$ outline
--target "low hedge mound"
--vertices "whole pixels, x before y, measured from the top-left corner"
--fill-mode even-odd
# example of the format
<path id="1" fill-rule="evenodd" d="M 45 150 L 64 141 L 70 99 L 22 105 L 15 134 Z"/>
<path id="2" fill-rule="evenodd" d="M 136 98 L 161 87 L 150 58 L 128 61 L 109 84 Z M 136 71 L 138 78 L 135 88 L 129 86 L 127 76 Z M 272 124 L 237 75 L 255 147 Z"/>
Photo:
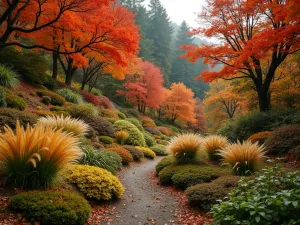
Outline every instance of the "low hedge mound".
<path id="1" fill-rule="evenodd" d="M 203 183 L 192 186 L 186 189 L 185 191 L 189 204 L 193 206 L 201 209 L 206 211 L 210 210 L 211 206 L 218 202 L 217 201 L 217 200 L 222 199 L 227 196 L 232 189 L 238 185 L 238 180 L 239 182 L 240 177 L 236 176 L 223 176 L 209 183 Z"/>
<path id="2" fill-rule="evenodd" d="M 156 166 L 155 168 L 156 172 L 157 176 L 161 170 L 170 165 L 175 164 L 175 162 L 176 162 L 174 157 L 172 156 L 167 156 L 169 157 L 164 157 Z"/>
<path id="3" fill-rule="evenodd" d="M 77 186 L 81 192 L 89 198 L 100 200 L 109 200 L 115 198 L 119 198 L 124 194 L 124 189 L 118 178 L 108 171 L 104 169 L 98 168 L 93 166 L 83 165 L 74 165 L 69 167 L 69 169 L 64 173 L 64 177 L 68 183 L 73 184 Z"/>
<path id="4" fill-rule="evenodd" d="M 10 208 L 15 211 L 22 214 L 25 217 L 31 222 L 36 224 L 37 221 L 42 225 L 63 225 L 67 224 L 74 225 L 84 225 L 87 221 L 91 212 L 91 208 L 89 204 L 84 198 L 77 194 L 67 191 L 30 191 L 28 192 L 24 192 L 10 198 L 9 205 Z"/>
<path id="5" fill-rule="evenodd" d="M 142 158 L 144 158 L 144 153 L 133 146 L 123 146 L 123 148 L 124 148 L 131 153 L 132 157 L 133 157 L 134 161 L 141 161 Z"/>

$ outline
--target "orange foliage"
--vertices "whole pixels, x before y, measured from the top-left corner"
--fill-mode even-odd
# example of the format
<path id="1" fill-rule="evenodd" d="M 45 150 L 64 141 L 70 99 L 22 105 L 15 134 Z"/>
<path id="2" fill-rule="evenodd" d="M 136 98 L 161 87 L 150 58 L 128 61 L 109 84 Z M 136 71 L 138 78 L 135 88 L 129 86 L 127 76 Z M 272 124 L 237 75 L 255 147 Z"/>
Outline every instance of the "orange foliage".
<path id="1" fill-rule="evenodd" d="M 117 93 L 124 95 L 128 102 L 133 104 L 138 107 L 139 111 L 145 113 L 146 107 L 153 108 L 157 109 L 160 105 L 162 101 L 164 91 L 163 84 L 163 75 L 160 69 L 151 62 L 144 61 L 140 63 L 141 73 L 140 75 L 136 77 L 129 76 L 124 86 L 125 90 L 124 91 L 120 91 Z"/>
<path id="2" fill-rule="evenodd" d="M 222 63 L 223 67 L 220 71 L 204 71 L 198 78 L 202 78 L 208 82 L 221 78 L 231 79 L 244 77 L 251 80 L 254 85 L 258 95 L 260 110 L 263 111 L 268 110 L 270 106 L 270 100 L 268 96 L 269 89 L 277 68 L 289 55 L 300 49 L 300 36 L 295 34 L 300 34 L 300 16 L 299 12 L 300 4 L 299 0 L 280 1 L 258 0 L 208 0 L 208 5 L 199 15 L 200 18 L 208 22 L 209 26 L 203 28 L 195 29 L 192 33 L 197 35 L 201 34 L 207 37 L 215 37 L 219 39 L 218 44 L 195 46 L 182 46 L 186 51 L 185 57 L 191 61 L 195 61 L 204 56 L 204 61 L 212 66 Z M 264 61 L 269 63 L 263 63 Z"/>
<path id="3" fill-rule="evenodd" d="M 161 126 L 157 126 L 159 127 L 156 127 L 161 133 L 167 136 L 172 136 L 173 134 L 173 132 L 166 127 Z"/>
<path id="4" fill-rule="evenodd" d="M 164 111 L 165 117 L 171 119 L 173 123 L 177 120 L 183 121 L 184 122 L 195 123 L 195 106 L 196 100 L 192 97 L 194 97 L 194 94 L 191 89 L 187 88 L 184 84 L 179 82 L 180 83 L 173 83 L 171 86 L 170 90 L 166 90 L 166 96 L 164 104 Z"/>

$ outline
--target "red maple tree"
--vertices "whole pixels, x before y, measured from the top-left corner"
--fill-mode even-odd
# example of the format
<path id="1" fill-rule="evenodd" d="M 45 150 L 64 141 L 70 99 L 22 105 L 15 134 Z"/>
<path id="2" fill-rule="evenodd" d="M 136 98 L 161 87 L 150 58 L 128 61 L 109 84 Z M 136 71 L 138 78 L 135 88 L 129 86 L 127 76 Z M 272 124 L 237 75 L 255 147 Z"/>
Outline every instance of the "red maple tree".
<path id="1" fill-rule="evenodd" d="M 195 61 L 201 57 L 205 57 L 205 62 L 213 66 L 217 64 L 222 64 L 223 68 L 219 71 L 204 71 L 198 79 L 203 78 L 205 81 L 210 82 L 220 78 L 230 80 L 230 79 L 245 78 L 253 80 L 258 97 L 260 111 L 268 111 L 270 107 L 270 86 L 277 68 L 288 56 L 300 50 L 300 13 L 299 15 L 300 4 L 299 0 L 289 0 L 285 1 L 271 0 L 207 0 L 208 5 L 199 15 L 200 19 L 204 20 L 210 26 L 203 28 L 196 29 L 191 33 L 218 38 L 219 44 L 196 46 L 182 46 L 186 51 L 185 57 L 191 61 Z"/>

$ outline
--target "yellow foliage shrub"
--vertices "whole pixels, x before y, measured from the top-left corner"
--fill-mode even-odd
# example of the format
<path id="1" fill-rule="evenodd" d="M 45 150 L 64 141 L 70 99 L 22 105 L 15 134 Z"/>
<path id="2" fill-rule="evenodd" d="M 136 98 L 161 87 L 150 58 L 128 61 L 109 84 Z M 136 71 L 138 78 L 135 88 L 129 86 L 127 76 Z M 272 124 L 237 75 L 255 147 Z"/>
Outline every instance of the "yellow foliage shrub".
<path id="1" fill-rule="evenodd" d="M 73 165 L 68 168 L 68 170 L 64 172 L 64 177 L 68 183 L 76 185 L 82 193 L 83 193 L 89 198 L 100 200 L 109 200 L 115 198 L 119 198 L 124 194 L 124 189 L 118 178 L 108 171 L 97 167 L 85 165 Z"/>
<path id="2" fill-rule="evenodd" d="M 154 159 L 156 156 L 155 152 L 148 148 L 139 146 L 136 146 L 136 150 L 137 149 L 143 152 L 145 157 L 147 158 Z"/>

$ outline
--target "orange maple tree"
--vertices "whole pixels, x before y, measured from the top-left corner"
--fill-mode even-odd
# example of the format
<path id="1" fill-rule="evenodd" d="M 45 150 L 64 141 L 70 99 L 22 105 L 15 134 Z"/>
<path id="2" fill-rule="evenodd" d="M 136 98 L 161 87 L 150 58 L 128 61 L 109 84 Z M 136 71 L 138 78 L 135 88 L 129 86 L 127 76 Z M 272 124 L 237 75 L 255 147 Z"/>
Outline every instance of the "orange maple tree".
<path id="1" fill-rule="evenodd" d="M 170 88 L 170 90 L 167 90 L 165 94 L 166 95 L 164 105 L 164 115 L 165 117 L 170 119 L 174 125 L 176 120 L 179 120 L 184 122 L 188 122 L 192 124 L 196 122 L 195 117 L 195 105 L 196 101 L 194 98 L 194 94 L 192 90 L 186 87 L 183 83 L 179 82 L 180 83 L 173 83 Z"/>
<path id="2" fill-rule="evenodd" d="M 198 16 L 209 25 L 204 28 L 195 29 L 192 34 L 201 34 L 207 37 L 217 37 L 220 43 L 216 44 L 199 46 L 182 46 L 186 51 L 185 57 L 191 61 L 195 61 L 201 57 L 205 57 L 205 62 L 213 66 L 217 64 L 222 64 L 223 68 L 219 71 L 204 71 L 198 79 L 203 78 L 205 81 L 210 82 L 220 78 L 227 79 L 247 78 L 251 79 L 255 87 L 258 97 L 259 107 L 261 111 L 267 111 L 270 107 L 270 100 L 269 96 L 270 86 L 277 69 L 286 58 L 300 49 L 300 14 L 299 12 L 300 4 L 299 0 L 289 0 L 285 1 L 271 0 L 207 0 L 208 5 Z"/>
<path id="3" fill-rule="evenodd" d="M 196 104 L 194 109 L 195 111 L 195 122 L 191 124 L 189 124 L 189 128 L 190 128 L 194 131 L 198 133 L 204 134 L 205 133 L 207 129 L 206 122 L 205 114 L 203 105 L 200 99 L 196 99 Z"/>
<path id="4" fill-rule="evenodd" d="M 57 25 L 65 14 L 70 12 L 74 13 L 83 12 L 90 10 L 89 6 L 92 2 L 100 8 L 104 5 L 109 5 L 113 0 L 103 0 L 99 1 L 95 0 L 7 0 L 5 1 L 0 1 L 0 49 L 7 46 L 17 46 L 28 49 L 33 48 L 41 48 L 45 50 L 53 51 L 54 49 L 47 46 L 36 43 L 34 44 L 28 44 L 21 43 L 17 37 L 27 37 L 36 32 L 43 31 L 48 27 Z"/>
<path id="5" fill-rule="evenodd" d="M 126 100 L 138 107 L 139 112 L 145 113 L 146 107 L 156 109 L 161 105 L 163 98 L 164 91 L 163 84 L 164 78 L 163 80 L 163 75 L 159 67 L 148 61 L 144 61 L 140 63 L 141 74 L 134 76 L 129 76 L 123 86 L 124 86 L 125 90 L 117 92 L 120 94 L 125 96 Z"/>

